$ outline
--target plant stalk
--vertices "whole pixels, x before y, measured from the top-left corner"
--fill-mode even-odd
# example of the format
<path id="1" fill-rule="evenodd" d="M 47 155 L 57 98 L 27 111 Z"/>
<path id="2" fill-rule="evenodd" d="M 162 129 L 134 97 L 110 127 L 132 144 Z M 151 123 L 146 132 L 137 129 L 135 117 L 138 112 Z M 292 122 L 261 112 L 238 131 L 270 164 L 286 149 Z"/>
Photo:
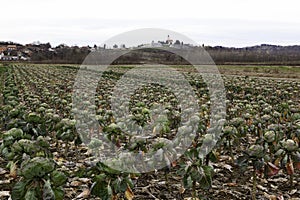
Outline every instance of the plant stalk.
<path id="1" fill-rule="evenodd" d="M 257 180 L 255 168 L 253 165 L 254 172 L 253 170 L 253 181 L 252 196 L 252 200 L 256 200 L 256 192 L 257 184 Z"/>
<path id="2" fill-rule="evenodd" d="M 230 155 L 232 163 L 234 163 L 234 158 L 232 150 L 232 145 L 230 139 L 229 142 L 229 147 Z"/>
<path id="3" fill-rule="evenodd" d="M 197 194 L 196 189 L 196 181 L 193 181 L 192 184 L 192 195 L 193 199 L 196 199 Z"/>
<path id="4" fill-rule="evenodd" d="M 290 187 L 293 187 L 293 179 L 294 175 L 292 174 L 291 173 L 289 177 Z"/>

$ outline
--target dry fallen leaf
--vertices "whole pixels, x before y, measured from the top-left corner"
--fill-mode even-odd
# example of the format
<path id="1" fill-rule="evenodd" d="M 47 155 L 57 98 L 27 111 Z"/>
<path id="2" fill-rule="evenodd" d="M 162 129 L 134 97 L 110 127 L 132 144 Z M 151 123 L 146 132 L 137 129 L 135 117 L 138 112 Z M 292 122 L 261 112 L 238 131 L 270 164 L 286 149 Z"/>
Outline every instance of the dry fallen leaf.
<path id="1" fill-rule="evenodd" d="M 87 183 L 92 179 L 86 178 L 80 178 L 78 179 L 80 182 Z"/>
<path id="2" fill-rule="evenodd" d="M 9 184 L 10 182 L 10 180 L 0 180 L 0 185 L 5 184 Z"/>
<path id="3" fill-rule="evenodd" d="M 268 179 L 269 182 L 279 183 L 283 183 L 288 181 L 288 179 L 286 178 L 274 178 L 272 179 Z"/>
<path id="4" fill-rule="evenodd" d="M 130 187 L 128 186 L 126 191 L 125 192 L 125 196 L 127 200 L 132 200 L 134 197 L 134 195 Z"/>
<path id="5" fill-rule="evenodd" d="M 269 177 L 274 175 L 278 174 L 278 173 L 280 169 L 281 168 L 279 168 L 275 165 L 270 162 L 268 162 L 267 165 L 268 175 Z"/>
<path id="6" fill-rule="evenodd" d="M 275 189 L 279 189 L 277 188 L 279 187 L 272 184 L 271 185 L 270 184 L 271 188 Z"/>
<path id="7" fill-rule="evenodd" d="M 111 199 L 111 200 L 115 200 L 119 199 L 118 195 L 113 195 Z"/>
<path id="8" fill-rule="evenodd" d="M 297 189 L 294 189 L 290 191 L 289 194 L 292 195 L 296 193 L 297 191 Z"/>
<path id="9" fill-rule="evenodd" d="M 84 199 L 88 198 L 90 194 L 90 190 L 88 189 L 84 189 L 82 193 L 77 196 L 76 199 Z"/>
<path id="10" fill-rule="evenodd" d="M 5 197 L 10 196 L 10 191 L 0 191 L 0 196 L 2 200 L 2 197 Z"/>
<path id="11" fill-rule="evenodd" d="M 176 161 L 173 161 L 171 166 L 174 167 L 176 167 L 177 163 Z"/>
<path id="12" fill-rule="evenodd" d="M 281 158 L 277 158 L 274 163 L 276 166 L 280 166 L 280 164 Z"/>
<path id="13" fill-rule="evenodd" d="M 232 187 L 238 186 L 238 184 L 233 182 L 231 183 L 226 183 L 225 185 Z"/>
<path id="14" fill-rule="evenodd" d="M 14 178 L 18 177 L 17 176 L 17 167 L 16 163 L 12 163 L 12 164 L 10 168 L 10 176 Z"/>
<path id="15" fill-rule="evenodd" d="M 264 196 L 269 200 L 277 200 L 277 199 L 276 195 L 269 195 L 268 193 L 264 192 Z"/>
<path id="16" fill-rule="evenodd" d="M 281 193 L 278 197 L 277 195 L 277 200 L 284 200 L 284 198 L 282 194 Z M 291 199 L 290 198 L 290 200 L 291 200 Z"/>
<path id="17" fill-rule="evenodd" d="M 0 168 L 0 175 L 2 175 L 8 172 L 2 168 Z"/>
<path id="18" fill-rule="evenodd" d="M 70 186 L 75 187 L 82 185 L 83 184 L 79 181 L 72 181 L 70 184 Z"/>
<path id="19" fill-rule="evenodd" d="M 223 167 L 231 172 L 232 172 L 232 166 L 227 164 L 224 164 Z"/>
<path id="20" fill-rule="evenodd" d="M 300 162 L 295 162 L 294 164 L 296 169 L 300 170 Z"/>
<path id="21" fill-rule="evenodd" d="M 182 185 L 179 189 L 180 194 L 183 194 L 185 191 L 185 189 Z"/>
<path id="22" fill-rule="evenodd" d="M 291 175 L 294 174 L 294 170 L 293 163 L 291 160 L 290 162 L 286 164 L 286 166 L 287 174 Z"/>
<path id="23" fill-rule="evenodd" d="M 263 191 L 268 191 L 268 189 L 267 188 L 262 186 L 263 185 L 257 185 L 257 188 Z"/>

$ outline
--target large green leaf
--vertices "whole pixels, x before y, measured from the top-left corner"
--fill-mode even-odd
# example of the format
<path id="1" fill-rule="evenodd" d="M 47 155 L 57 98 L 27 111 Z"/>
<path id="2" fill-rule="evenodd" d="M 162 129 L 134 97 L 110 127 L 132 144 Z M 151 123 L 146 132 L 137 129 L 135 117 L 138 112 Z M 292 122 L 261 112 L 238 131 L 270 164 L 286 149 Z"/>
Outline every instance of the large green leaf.
<path id="1" fill-rule="evenodd" d="M 129 176 L 125 178 L 126 182 L 131 189 L 132 187 L 133 189 L 134 185 L 132 180 Z"/>
<path id="2" fill-rule="evenodd" d="M 121 192 L 122 192 L 122 190 L 124 186 L 124 184 L 122 184 L 122 179 L 123 178 L 119 177 L 117 178 L 114 180 L 113 180 L 111 184 L 114 189 L 114 191 L 118 193 Z"/>
<path id="3" fill-rule="evenodd" d="M 110 200 L 113 195 L 113 192 L 111 186 L 109 185 L 107 185 L 107 193 Z"/>
<path id="4" fill-rule="evenodd" d="M 9 135 L 7 137 L 6 135 L 3 139 L 3 145 L 7 147 L 13 144 L 13 143 L 15 139 L 13 136 Z"/>
<path id="5" fill-rule="evenodd" d="M 52 189 L 51 184 L 49 180 L 47 180 L 44 185 L 43 190 L 43 200 L 55 200 L 55 194 L 53 190 Z"/>
<path id="6" fill-rule="evenodd" d="M 36 157 L 34 158 L 23 162 L 21 166 L 21 174 L 27 179 L 31 179 L 35 177 L 37 177 L 41 178 L 47 174 L 51 172 L 55 169 L 55 165 L 54 162 L 49 159 L 40 157 Z"/>
<path id="7" fill-rule="evenodd" d="M 53 189 L 55 196 L 55 200 L 63 200 L 64 198 L 64 191 L 62 187 L 57 187 L 59 188 L 55 188 Z"/>
<path id="8" fill-rule="evenodd" d="M 10 136 L 14 138 L 22 138 L 23 134 L 23 131 L 21 129 L 15 128 L 13 128 L 8 131 L 4 133 L 3 137 L 5 140 L 5 138 Z"/>
<path id="9" fill-rule="evenodd" d="M 95 176 L 95 181 L 97 182 L 101 182 L 105 181 L 105 180 L 107 177 L 107 175 L 103 173 Z"/>
<path id="10" fill-rule="evenodd" d="M 189 173 L 190 176 L 193 181 L 198 181 L 202 178 L 203 174 L 203 171 L 201 167 L 195 167 L 191 169 Z"/>
<path id="11" fill-rule="evenodd" d="M 75 138 L 75 134 L 69 129 L 67 130 L 60 135 L 59 138 L 65 141 L 73 141 Z"/>
<path id="12" fill-rule="evenodd" d="M 26 191 L 26 187 L 28 182 L 20 181 L 21 182 L 17 182 L 14 186 L 12 190 L 11 197 L 14 200 L 22 200 L 24 196 Z"/>
<path id="13" fill-rule="evenodd" d="M 16 152 L 21 152 L 22 151 L 22 147 L 17 140 L 16 143 L 15 141 L 11 147 L 11 151 Z"/>
<path id="14" fill-rule="evenodd" d="M 25 198 L 24 196 L 24 200 L 38 200 L 37 195 L 35 190 L 28 190 L 26 193 Z"/>
<path id="15" fill-rule="evenodd" d="M 92 187 L 91 190 L 91 194 L 101 198 L 103 200 L 109 200 L 111 199 L 113 194 L 112 193 L 112 189 L 110 185 L 106 185 L 108 184 L 105 182 L 95 182 Z"/>
<path id="16" fill-rule="evenodd" d="M 29 113 L 26 118 L 26 121 L 30 123 L 36 123 L 37 124 L 41 122 L 41 117 L 36 113 Z"/>
<path id="17" fill-rule="evenodd" d="M 42 136 L 39 136 L 37 139 L 37 144 L 41 147 L 45 148 L 49 148 L 50 146 L 48 142 L 49 141 L 45 141 L 47 140 Z"/>
<path id="18" fill-rule="evenodd" d="M 96 138 L 92 138 L 90 143 L 88 145 L 89 148 L 94 149 L 100 148 L 103 143 L 104 142 Z"/>
<path id="19" fill-rule="evenodd" d="M 190 176 L 191 175 L 185 174 L 187 175 L 184 175 L 182 182 L 183 180 L 183 186 L 186 188 L 191 188 L 192 186 L 192 180 Z"/>
<path id="20" fill-rule="evenodd" d="M 211 186 L 212 182 L 213 168 L 210 166 L 203 166 L 201 167 L 203 171 L 203 175 L 199 182 L 199 183 L 201 187 L 201 188 L 205 189 L 209 189 Z"/>
<path id="21" fill-rule="evenodd" d="M 62 185 L 65 184 L 66 180 L 67 182 L 67 176 L 63 173 L 55 170 L 55 172 L 54 170 L 51 174 L 51 181 L 53 185 L 57 187 Z"/>
<path id="22" fill-rule="evenodd" d="M 10 160 L 12 160 L 14 156 L 14 153 L 10 152 L 8 148 L 6 147 L 5 146 L 2 150 L 1 154 L 7 159 Z"/>
<path id="23" fill-rule="evenodd" d="M 238 157 L 236 161 L 235 162 L 236 164 L 242 172 L 246 171 L 249 163 L 249 157 L 248 155 L 245 155 Z"/>
<path id="24" fill-rule="evenodd" d="M 108 166 L 101 162 L 98 162 L 97 165 L 97 169 L 98 167 L 99 171 L 107 172 L 108 174 L 112 174 L 119 175 L 121 172 L 112 168 L 108 167 Z"/>
<path id="25" fill-rule="evenodd" d="M 12 147 L 12 151 L 15 152 L 21 152 L 22 150 L 26 153 L 28 154 L 32 154 L 33 152 L 38 150 L 38 146 L 36 146 L 35 142 L 30 140 L 24 139 L 23 139 L 19 140 L 20 141 L 14 143 Z"/>
<path id="26" fill-rule="evenodd" d="M 264 151 L 263 146 L 259 145 L 253 145 L 249 147 L 248 152 L 248 153 L 251 157 L 260 158 L 264 156 Z"/>

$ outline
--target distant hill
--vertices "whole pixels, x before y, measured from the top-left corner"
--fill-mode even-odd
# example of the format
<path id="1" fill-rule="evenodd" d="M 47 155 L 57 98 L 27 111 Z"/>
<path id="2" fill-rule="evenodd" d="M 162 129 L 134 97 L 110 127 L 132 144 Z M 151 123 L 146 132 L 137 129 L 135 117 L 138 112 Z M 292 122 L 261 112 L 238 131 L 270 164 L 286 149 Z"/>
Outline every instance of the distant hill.
<path id="1" fill-rule="evenodd" d="M 212 58 L 216 64 L 257 64 L 280 65 L 300 65 L 300 46 L 284 46 L 268 45 L 262 44 L 264 45 L 250 47 L 240 48 L 232 48 L 219 46 L 213 47 L 206 46 L 204 48 L 209 54 Z M 148 63 L 155 62 L 165 64 L 188 64 L 185 60 L 178 56 L 174 54 L 165 51 L 161 51 L 157 49 L 142 49 L 144 50 L 133 51 L 133 52 L 123 56 L 114 62 L 114 64 L 131 64 Z M 192 47 L 195 48 L 200 48 L 198 47 Z"/>
<path id="2" fill-rule="evenodd" d="M 263 44 L 257 46 L 237 48 L 217 46 L 213 47 L 209 46 L 204 46 L 204 48 L 210 55 L 216 64 L 254 64 L 283 65 L 300 65 L 300 45 L 288 46 L 281 46 L 275 45 Z M 25 45 L 19 44 L 12 42 L 0 42 L 0 56 L 2 53 L 2 58 L 8 58 L 13 55 L 19 59 L 24 58 L 24 60 L 28 62 L 51 63 L 68 63 L 81 64 L 89 53 L 100 49 L 105 51 L 107 50 L 96 46 L 92 47 L 88 46 L 83 47 L 73 46 L 69 46 L 62 44 L 55 47 L 52 47 L 50 43 L 27 44 Z M 117 59 L 113 64 L 135 64 L 150 63 L 173 64 L 188 64 L 186 61 L 177 55 L 158 49 L 154 49 L 149 47 L 144 49 L 133 50 L 129 53 Z M 199 48 L 201 47 L 183 46 L 178 45 L 176 48 L 180 50 L 182 48 Z M 109 49 L 107 51 L 117 51 L 120 49 Z M 8 48 L 9 46 L 14 47 L 13 51 Z"/>
<path id="3" fill-rule="evenodd" d="M 292 46 L 282 46 L 262 44 L 263 45 L 241 48 L 237 48 L 215 47 L 205 47 L 208 53 L 209 53 L 216 63 L 220 64 L 239 63 L 250 63 L 257 64 L 261 63 L 272 64 L 279 64 L 286 65 L 284 64 L 295 65 L 300 65 L 300 46 L 296 45 Z"/>

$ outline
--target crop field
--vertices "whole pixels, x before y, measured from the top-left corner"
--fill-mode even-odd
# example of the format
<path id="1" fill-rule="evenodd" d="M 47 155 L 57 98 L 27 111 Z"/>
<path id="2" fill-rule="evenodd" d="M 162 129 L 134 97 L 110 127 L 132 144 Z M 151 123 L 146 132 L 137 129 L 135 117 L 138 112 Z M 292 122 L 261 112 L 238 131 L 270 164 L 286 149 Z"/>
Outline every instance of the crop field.
<path id="1" fill-rule="evenodd" d="M 211 120 L 212 100 L 206 83 L 199 73 L 190 66 L 173 66 L 188 82 L 194 93 L 198 107 L 197 111 L 181 106 L 177 96 L 185 92 L 181 87 L 175 92 L 159 84 L 146 84 L 134 90 L 129 98 L 127 115 L 118 120 L 111 102 L 117 98 L 115 93 L 119 79 L 136 66 L 111 66 L 104 72 L 96 87 L 92 98 L 94 102 L 84 101 L 80 102 L 80 107 L 74 105 L 74 86 L 80 67 L 73 65 L 6 64 L 0 66 L 0 199 L 27 200 L 100 199 L 104 200 L 131 199 L 262 199 L 270 200 L 299 199 L 300 195 L 300 67 L 220 66 L 226 99 L 224 103 L 226 112 L 218 117 L 221 133 L 218 137 L 214 137 Z M 102 159 L 112 148 L 115 154 L 123 156 L 133 171 L 120 171 L 105 163 Z M 174 159 L 175 147 L 185 144 L 185 138 L 176 138 L 182 133 L 189 135 L 193 138 L 179 159 Z M 151 163 L 154 169 L 142 174 L 138 172 L 150 163 L 139 162 L 147 155 L 153 155 L 155 159 Z M 92 118 L 99 126 L 85 128 L 76 126 L 81 123 L 89 124 Z M 149 130 L 150 135 L 138 137 L 144 128 Z M 148 76 L 141 70 L 139 79 L 144 79 Z M 182 124 L 182 115 L 192 117 Z M 203 146 L 213 147 L 203 154 Z M 139 157 L 132 160 L 128 151 Z M 136 134 L 131 134 L 133 128 L 137 128 Z M 185 98 L 184 103 L 189 105 L 189 100 Z M 77 131 L 85 132 L 84 137 Z M 126 149 L 126 153 L 116 154 Z M 134 126 L 126 122 L 133 121 Z M 88 113 L 85 108 L 93 111 Z M 126 87 L 122 92 L 127 93 Z M 103 141 L 109 141 L 111 145 Z"/>

